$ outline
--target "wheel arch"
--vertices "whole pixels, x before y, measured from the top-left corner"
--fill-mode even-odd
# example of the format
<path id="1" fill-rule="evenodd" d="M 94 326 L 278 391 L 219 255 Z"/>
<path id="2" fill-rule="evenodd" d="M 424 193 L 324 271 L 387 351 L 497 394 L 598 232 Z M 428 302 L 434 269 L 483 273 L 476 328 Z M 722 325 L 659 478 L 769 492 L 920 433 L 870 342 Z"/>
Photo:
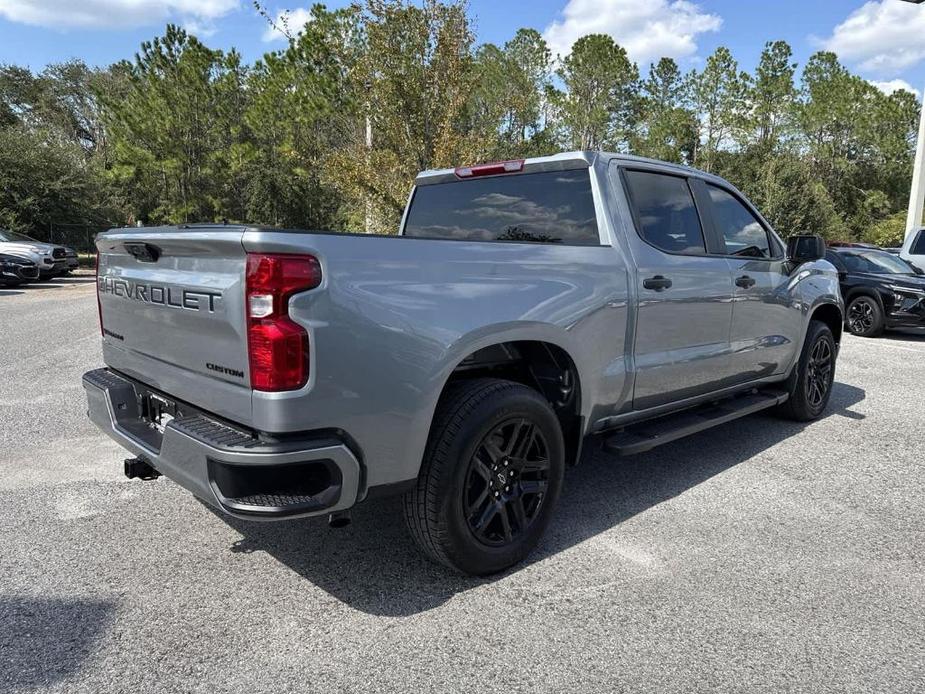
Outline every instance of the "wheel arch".
<path id="1" fill-rule="evenodd" d="M 844 327 L 845 318 L 841 309 L 836 305 L 832 303 L 822 303 L 815 308 L 810 316 L 810 320 L 816 320 L 825 323 L 831 330 L 835 340 L 836 345 L 840 345 Z"/>
<path id="2" fill-rule="evenodd" d="M 464 357 L 457 362 L 444 381 L 440 397 L 454 384 L 464 379 L 491 377 L 509 380 L 523 384 L 537 391 L 547 400 L 559 420 L 566 446 L 566 462 L 574 464 L 580 455 L 585 425 L 583 413 L 583 393 L 579 369 L 570 351 L 560 344 L 543 339 L 509 339 L 470 348 Z"/>
<path id="3" fill-rule="evenodd" d="M 852 301 L 861 296 L 866 296 L 876 300 L 881 310 L 885 310 L 884 301 L 880 291 L 874 287 L 864 286 L 853 288 L 847 292 L 844 298 L 845 308 L 845 316 L 847 319 L 847 307 Z"/>

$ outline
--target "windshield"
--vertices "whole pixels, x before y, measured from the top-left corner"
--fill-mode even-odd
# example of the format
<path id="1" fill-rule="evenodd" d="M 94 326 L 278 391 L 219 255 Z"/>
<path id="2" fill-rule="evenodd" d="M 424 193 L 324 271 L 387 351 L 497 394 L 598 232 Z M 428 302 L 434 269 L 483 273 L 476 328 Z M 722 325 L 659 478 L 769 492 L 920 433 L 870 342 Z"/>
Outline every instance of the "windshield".
<path id="1" fill-rule="evenodd" d="M 880 274 L 899 274 L 906 275 L 913 274 L 912 268 L 903 260 L 886 252 L 865 250 L 861 251 L 842 252 L 838 254 L 844 262 L 849 272 L 856 272 Z"/>
<path id="2" fill-rule="evenodd" d="M 13 242 L 35 243 L 38 242 L 34 239 L 25 235 L 14 232 L 8 230 L 0 229 L 0 241 Z"/>

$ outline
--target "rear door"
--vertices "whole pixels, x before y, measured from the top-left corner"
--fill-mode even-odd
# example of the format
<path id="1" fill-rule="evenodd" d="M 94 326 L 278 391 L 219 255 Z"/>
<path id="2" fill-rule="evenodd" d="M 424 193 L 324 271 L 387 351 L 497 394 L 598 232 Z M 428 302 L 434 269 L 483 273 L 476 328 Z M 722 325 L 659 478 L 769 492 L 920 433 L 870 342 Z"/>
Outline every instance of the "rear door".
<path id="1" fill-rule="evenodd" d="M 246 258 L 242 243 L 243 227 L 214 227 L 131 229 L 109 232 L 97 238 L 99 257 L 97 287 L 100 304 L 104 355 L 107 365 L 183 400 L 243 423 L 249 422 L 251 411 L 243 287 Z"/>
<path id="2" fill-rule="evenodd" d="M 731 381 L 742 382 L 782 373 L 792 362 L 802 329 L 802 308 L 793 306 L 788 287 L 791 277 L 783 246 L 744 200 L 734 190 L 711 183 L 697 181 L 703 192 L 699 197 L 702 203 L 709 206 L 708 218 L 712 220 L 717 250 L 726 255 L 733 277 L 734 297 L 730 338 L 731 354 Z"/>
<path id="3" fill-rule="evenodd" d="M 636 370 L 633 409 L 645 409 L 713 391 L 721 387 L 729 372 L 729 334 L 732 317 L 733 283 L 726 259 L 708 256 L 703 224 L 694 201 L 694 195 L 687 177 L 659 170 L 623 169 L 621 175 L 630 205 L 636 232 L 628 238 L 635 261 L 638 304 L 634 353 Z"/>

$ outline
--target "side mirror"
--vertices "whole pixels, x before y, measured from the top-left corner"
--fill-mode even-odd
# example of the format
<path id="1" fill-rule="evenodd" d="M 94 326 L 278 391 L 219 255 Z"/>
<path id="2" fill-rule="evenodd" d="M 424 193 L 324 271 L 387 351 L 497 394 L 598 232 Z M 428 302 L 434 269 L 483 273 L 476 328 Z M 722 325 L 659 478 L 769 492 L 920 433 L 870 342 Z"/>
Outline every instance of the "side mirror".
<path id="1" fill-rule="evenodd" d="M 790 236 L 787 240 L 787 260 L 797 264 L 819 260 L 825 257 L 826 247 L 824 239 L 820 235 L 801 234 Z"/>

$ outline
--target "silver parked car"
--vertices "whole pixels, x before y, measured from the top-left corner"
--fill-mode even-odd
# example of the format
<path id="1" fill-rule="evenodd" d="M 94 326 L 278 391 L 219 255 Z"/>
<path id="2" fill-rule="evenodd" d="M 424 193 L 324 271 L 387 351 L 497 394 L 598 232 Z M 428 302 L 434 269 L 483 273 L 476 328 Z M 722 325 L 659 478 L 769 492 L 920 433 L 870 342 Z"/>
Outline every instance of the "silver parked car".
<path id="1" fill-rule="evenodd" d="M 41 278 L 45 279 L 65 273 L 68 269 L 67 248 L 58 245 L 41 242 L 23 234 L 0 228 L 0 252 L 25 257 L 38 263 Z"/>
<path id="2" fill-rule="evenodd" d="M 98 291 L 105 367 L 83 375 L 91 420 L 137 457 L 125 462 L 128 476 L 165 475 L 228 514 L 255 520 L 332 513 L 332 523 L 345 523 L 347 510 L 375 495 L 402 493 L 405 521 L 425 555 L 464 573 L 483 574 L 499 571 L 526 557 L 552 520 L 566 465 L 578 463 L 582 446 L 598 441 L 615 454 L 630 455 L 770 407 L 803 422 L 822 416 L 831 395 L 844 314 L 837 276 L 820 237 L 796 236 L 786 244 L 738 190 L 717 176 L 657 161 L 603 153 L 576 152 L 541 158 L 425 172 L 418 176 L 397 236 L 312 232 L 229 225 L 117 229 L 98 235 Z"/>

